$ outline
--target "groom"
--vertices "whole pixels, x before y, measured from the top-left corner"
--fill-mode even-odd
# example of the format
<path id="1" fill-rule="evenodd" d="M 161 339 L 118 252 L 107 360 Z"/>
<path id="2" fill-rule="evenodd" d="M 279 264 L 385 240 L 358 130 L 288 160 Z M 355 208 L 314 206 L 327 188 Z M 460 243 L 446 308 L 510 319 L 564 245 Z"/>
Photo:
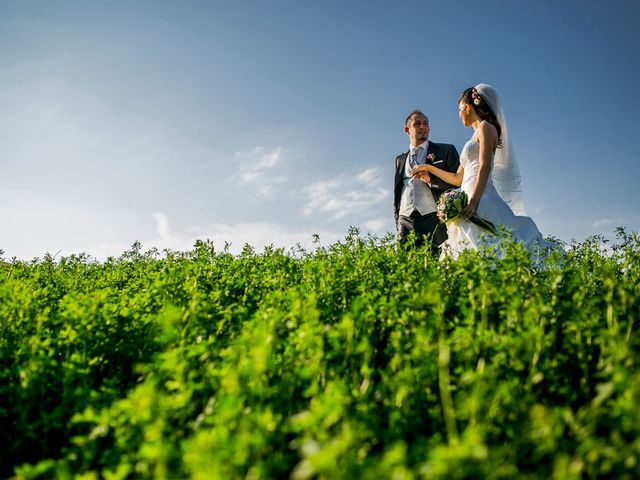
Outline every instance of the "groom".
<path id="1" fill-rule="evenodd" d="M 417 165 L 430 163 L 439 168 L 455 173 L 459 165 L 459 155 L 454 145 L 435 143 L 428 140 L 430 128 L 428 118 L 419 110 L 414 110 L 407 117 L 404 130 L 409 138 L 410 150 L 395 157 L 394 197 L 394 212 L 398 237 L 401 243 L 405 243 L 411 231 L 415 233 L 417 247 L 429 240 L 433 253 L 437 252 L 439 246 L 447 239 L 446 226 L 438 220 L 436 213 L 437 200 L 444 191 L 454 187 L 434 176 L 419 179 L 411 176 L 411 170 Z"/>

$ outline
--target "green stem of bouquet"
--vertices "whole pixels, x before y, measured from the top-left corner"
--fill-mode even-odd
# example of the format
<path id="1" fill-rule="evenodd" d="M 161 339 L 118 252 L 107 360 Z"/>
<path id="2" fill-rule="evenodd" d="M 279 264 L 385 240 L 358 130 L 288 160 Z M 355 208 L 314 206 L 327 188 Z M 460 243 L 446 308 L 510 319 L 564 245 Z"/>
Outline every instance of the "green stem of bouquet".
<path id="1" fill-rule="evenodd" d="M 468 220 L 477 226 L 488 231 L 489 232 L 494 235 L 497 235 L 497 230 L 493 223 L 487 220 L 481 218 L 475 215 Z M 446 221 L 447 224 L 453 221 L 457 221 L 463 216 L 459 214 L 455 217 Z"/>
<path id="2" fill-rule="evenodd" d="M 492 234 L 496 236 L 497 232 L 496 228 L 493 223 L 487 220 L 481 218 L 476 215 L 473 215 L 469 220 L 473 223 L 479 227 L 484 229 L 490 232 Z"/>

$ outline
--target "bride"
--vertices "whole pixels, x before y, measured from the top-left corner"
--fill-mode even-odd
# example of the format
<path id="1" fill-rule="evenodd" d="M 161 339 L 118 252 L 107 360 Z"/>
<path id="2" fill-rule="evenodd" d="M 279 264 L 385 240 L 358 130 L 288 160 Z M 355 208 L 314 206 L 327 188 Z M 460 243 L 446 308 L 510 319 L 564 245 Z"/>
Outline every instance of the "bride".
<path id="1" fill-rule="evenodd" d="M 504 227 L 510 232 L 514 239 L 521 242 L 536 256 L 545 244 L 539 231 L 532 219 L 524 214 L 521 192 L 521 178 L 509 137 L 503 110 L 497 94 L 490 85 L 480 84 L 463 91 L 459 99 L 459 116 L 465 127 L 471 126 L 475 132 L 465 145 L 460 156 L 460 166 L 456 173 L 447 172 L 432 165 L 419 165 L 412 171 L 413 175 L 428 183 L 431 174 L 466 191 L 469 201 L 462 213 L 462 219 L 447 224 L 448 239 L 442 246 L 443 252 L 456 258 L 463 250 L 484 245 L 499 245 L 501 239 L 487 232 L 468 220 L 474 214 L 493 223 L 497 228 Z"/>

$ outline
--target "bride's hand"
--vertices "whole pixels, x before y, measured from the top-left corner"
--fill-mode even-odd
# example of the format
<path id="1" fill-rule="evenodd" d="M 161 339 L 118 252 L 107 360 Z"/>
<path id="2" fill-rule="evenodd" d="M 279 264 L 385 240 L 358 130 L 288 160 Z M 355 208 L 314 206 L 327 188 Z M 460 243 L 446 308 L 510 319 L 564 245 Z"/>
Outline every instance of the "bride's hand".
<path id="1" fill-rule="evenodd" d="M 411 170 L 411 174 L 412 176 L 416 176 L 419 174 L 427 174 L 427 176 L 430 172 L 431 166 L 429 165 L 418 165 Z"/>
<path id="2" fill-rule="evenodd" d="M 462 211 L 462 215 L 465 219 L 469 219 L 477 213 L 477 207 L 479 202 L 476 200 L 472 198 L 473 199 L 470 199 L 468 203 Z"/>
<path id="3" fill-rule="evenodd" d="M 425 183 L 431 183 L 431 179 L 429 173 L 419 172 L 415 174 L 414 173 L 413 177 L 418 179 L 424 182 Z"/>
<path id="4" fill-rule="evenodd" d="M 420 165 L 413 168 L 411 172 L 412 177 L 417 178 L 426 183 L 431 183 L 430 174 L 429 176 L 430 170 L 429 165 Z"/>

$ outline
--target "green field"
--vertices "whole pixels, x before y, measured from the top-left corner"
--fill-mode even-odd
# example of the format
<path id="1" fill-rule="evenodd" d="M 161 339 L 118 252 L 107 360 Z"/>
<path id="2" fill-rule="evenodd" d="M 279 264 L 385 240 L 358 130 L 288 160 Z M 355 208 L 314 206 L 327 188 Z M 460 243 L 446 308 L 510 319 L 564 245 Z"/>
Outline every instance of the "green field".
<path id="1" fill-rule="evenodd" d="M 120 257 L 97 262 L 84 255 L 28 261 L 0 260 L 0 478 L 163 479 L 399 479 L 516 478 L 547 479 L 640 478 L 640 238 L 619 228 L 613 243 L 596 237 L 566 247 L 567 255 L 550 258 L 545 266 L 536 269 L 519 245 L 508 244 L 506 258 L 498 260 L 489 252 L 468 252 L 459 261 L 433 259 L 426 251 L 398 249 L 392 238 L 362 237 L 353 229 L 342 242 L 310 251 L 269 249 L 259 255 L 247 246 L 239 256 L 199 241 L 190 252 L 145 252 L 138 243 Z"/>

